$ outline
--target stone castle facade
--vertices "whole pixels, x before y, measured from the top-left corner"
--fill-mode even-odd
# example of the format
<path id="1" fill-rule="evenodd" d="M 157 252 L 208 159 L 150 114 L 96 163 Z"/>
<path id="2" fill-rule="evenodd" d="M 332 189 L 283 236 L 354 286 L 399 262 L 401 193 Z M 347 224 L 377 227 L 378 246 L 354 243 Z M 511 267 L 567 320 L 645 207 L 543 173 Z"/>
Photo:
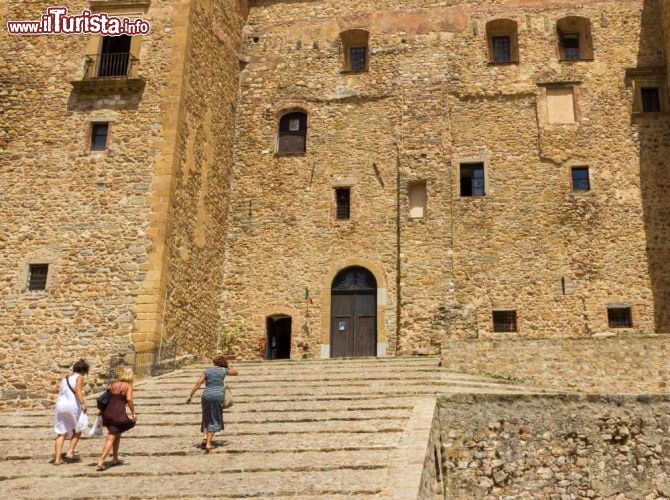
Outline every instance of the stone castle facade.
<path id="1" fill-rule="evenodd" d="M 176 339 L 182 351 L 204 355 L 213 351 L 223 330 L 242 357 L 312 357 L 437 353 L 444 340 L 585 337 L 614 331 L 630 335 L 670 332 L 670 99 L 667 86 L 670 51 L 670 6 L 668 0 L 384 0 L 380 2 L 255 0 L 75 0 L 66 5 L 72 11 L 90 10 L 142 17 L 152 23 L 151 33 L 112 51 L 99 36 L 23 37 L 1 33 L 0 96 L 0 215 L 0 348 L 2 400 L 37 396 L 53 389 L 57 373 L 78 356 L 90 357 L 102 372 L 109 356 L 131 349 L 146 357 L 162 342 Z M 0 3 L 1 19 L 37 19 L 50 3 L 7 0 Z M 103 75 L 99 61 L 117 52 L 128 53 L 123 75 Z M 102 150 L 92 136 L 107 132 Z"/>

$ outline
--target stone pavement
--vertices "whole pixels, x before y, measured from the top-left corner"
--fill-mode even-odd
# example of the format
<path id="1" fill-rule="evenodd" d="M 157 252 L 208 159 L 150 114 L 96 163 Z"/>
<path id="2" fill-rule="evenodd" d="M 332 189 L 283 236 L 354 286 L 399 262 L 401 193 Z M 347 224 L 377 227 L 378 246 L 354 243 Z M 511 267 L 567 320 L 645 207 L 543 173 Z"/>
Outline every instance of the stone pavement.
<path id="1" fill-rule="evenodd" d="M 391 475 L 407 460 L 399 443 L 411 441 L 405 430 L 415 405 L 432 409 L 435 393 L 503 393 L 538 392 L 528 387 L 469 375 L 450 373 L 438 368 L 438 358 L 361 358 L 342 360 L 283 361 L 237 363 L 241 376 L 228 378 L 236 404 L 225 412 L 226 431 L 215 437 L 215 448 L 209 456 L 199 449 L 200 404 L 196 396 L 190 406 L 184 402 L 204 365 L 197 365 L 137 384 L 136 398 L 138 426 L 123 437 L 121 447 L 122 465 L 97 473 L 94 466 L 103 442 L 98 438 L 83 439 L 77 451 L 82 461 L 57 467 L 49 464 L 53 447 L 52 410 L 20 410 L 0 413 L 0 498 L 23 498 L 200 497 L 347 498 L 363 496 L 399 497 Z M 407 482 L 421 479 L 409 477 L 401 487 L 408 488 Z"/>

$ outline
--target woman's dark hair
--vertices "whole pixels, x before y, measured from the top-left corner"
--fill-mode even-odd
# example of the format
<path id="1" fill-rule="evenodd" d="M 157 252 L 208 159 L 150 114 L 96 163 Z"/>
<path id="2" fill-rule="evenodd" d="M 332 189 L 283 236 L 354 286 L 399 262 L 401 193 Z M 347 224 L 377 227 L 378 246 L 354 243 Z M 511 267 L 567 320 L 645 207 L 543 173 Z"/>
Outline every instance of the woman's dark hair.
<path id="1" fill-rule="evenodd" d="M 220 356 L 213 359 L 213 363 L 218 367 L 222 367 L 227 368 L 229 367 L 228 362 L 225 358 L 224 356 Z"/>
<path id="2" fill-rule="evenodd" d="M 89 364 L 83 359 L 79 359 L 73 366 L 72 371 L 75 373 L 84 374 L 84 375 L 88 374 L 89 370 Z"/>

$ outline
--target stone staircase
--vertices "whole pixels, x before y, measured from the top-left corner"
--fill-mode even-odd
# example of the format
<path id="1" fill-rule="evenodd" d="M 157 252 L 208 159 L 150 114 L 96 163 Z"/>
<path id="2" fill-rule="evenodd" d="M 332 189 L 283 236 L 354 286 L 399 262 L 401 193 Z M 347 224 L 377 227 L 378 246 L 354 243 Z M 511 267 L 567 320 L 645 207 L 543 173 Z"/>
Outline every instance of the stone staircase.
<path id="1" fill-rule="evenodd" d="M 53 447 L 52 417 L 51 410 L 19 410 L 0 414 L 0 498 L 103 498 L 107 497 L 158 498 L 247 497 L 297 498 L 406 497 L 412 494 L 399 494 L 398 483 L 405 487 L 417 479 L 402 463 L 409 463 L 398 443 L 415 440 L 407 431 L 410 418 L 420 407 L 430 414 L 417 416 L 430 427 L 435 393 L 498 393 L 539 392 L 532 388 L 475 376 L 445 372 L 439 368 L 437 358 L 362 358 L 337 360 L 252 362 L 236 364 L 241 376 L 228 378 L 236 404 L 225 413 L 226 430 L 215 438 L 215 448 L 209 456 L 199 449 L 200 401 L 186 406 L 185 400 L 204 365 L 197 365 L 137 384 L 136 397 L 138 425 L 124 436 L 121 445 L 123 464 L 100 473 L 93 467 L 103 444 L 100 438 L 84 438 L 77 449 L 81 462 L 55 467 L 49 463 Z"/>

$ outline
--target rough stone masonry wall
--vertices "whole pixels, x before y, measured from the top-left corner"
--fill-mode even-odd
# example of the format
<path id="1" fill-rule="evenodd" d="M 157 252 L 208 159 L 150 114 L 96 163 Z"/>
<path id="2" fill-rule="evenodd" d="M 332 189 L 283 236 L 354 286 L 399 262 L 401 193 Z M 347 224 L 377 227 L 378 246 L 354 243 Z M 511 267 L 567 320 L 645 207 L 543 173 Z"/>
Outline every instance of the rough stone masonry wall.
<path id="1" fill-rule="evenodd" d="M 670 398 L 649 396 L 611 397 L 546 396 L 455 395 L 439 397 L 443 466 L 446 498 L 600 498 L 653 499 L 670 497 Z"/>
<path id="2" fill-rule="evenodd" d="M 228 211 L 230 175 L 234 135 L 234 121 L 238 89 L 239 62 L 238 51 L 241 32 L 248 8 L 245 0 L 227 0 L 222 2 L 198 1 L 193 3 L 190 19 L 190 30 L 178 142 L 176 184 L 172 209 L 173 213 L 172 230 L 169 243 L 170 251 L 166 312 L 165 339 L 176 339 L 180 350 L 209 357 L 214 352 L 219 331 L 219 308 L 222 289 L 226 226 L 225 221 Z"/>
<path id="3" fill-rule="evenodd" d="M 182 3 L 170 1 L 155 2 L 143 16 L 152 23 L 152 32 L 142 40 L 139 73 L 147 81 L 143 92 L 88 95 L 74 93 L 70 82 L 82 79 L 88 36 L 9 37 L 5 29 L 0 30 L 0 120 L 0 284 L 0 407 L 17 398 L 42 398 L 55 392 L 60 378 L 80 356 L 93 364 L 91 384 L 99 383 L 109 356 L 131 348 L 133 325 L 138 320 L 135 305 L 152 269 L 149 257 L 158 237 L 149 233 L 154 189 L 156 155 L 169 140 L 165 112 L 173 103 L 175 79 L 174 49 L 183 23 L 188 19 Z M 37 19 L 52 2 L 11 0 L 3 4 L 3 28 L 6 19 Z M 109 150 L 103 154 L 89 154 L 90 122 L 93 117 L 111 119 Z M 47 292 L 25 291 L 26 269 L 28 262 L 50 262 L 51 272 Z M 80 0 L 68 2 L 70 12 L 80 12 L 90 4 Z"/>
<path id="4" fill-rule="evenodd" d="M 663 185 L 653 181 L 669 151 L 661 139 L 669 123 L 666 115 L 631 120 L 633 94 L 624 77 L 626 68 L 663 66 L 659 1 L 469 1 L 441 3 L 432 1 L 328 2 L 295 3 L 260 0 L 252 5 L 242 51 L 251 60 L 242 73 L 222 311 L 225 321 L 240 328 L 248 355 L 256 354 L 269 314 L 290 314 L 293 318 L 294 356 L 319 355 L 319 346 L 329 342 L 330 277 L 340 268 L 354 263 L 366 266 L 385 282 L 379 333 L 391 353 L 436 351 L 442 338 L 492 337 L 491 309 L 512 308 L 518 311 L 519 335 L 537 337 L 584 336 L 608 330 L 606 304 L 629 304 L 633 306 L 634 332 L 650 333 L 664 329 L 663 299 L 666 280 Z M 590 18 L 596 59 L 570 63 L 558 62 L 556 21 L 571 14 Z M 579 124 L 547 125 L 541 118 L 541 83 L 578 82 Z M 488 65 L 485 23 L 507 17 L 519 23 L 520 64 Z M 308 153 L 290 157 L 274 155 L 279 112 L 297 107 L 309 112 Z M 339 32 L 352 27 L 370 31 L 370 68 L 365 74 L 341 74 Z M 458 163 L 473 160 L 486 162 L 487 197 L 462 199 L 457 191 Z M 407 185 L 414 180 L 425 180 L 428 191 L 427 217 L 420 221 L 408 220 Z M 334 187 L 352 186 L 352 221 L 334 221 Z M 580 196 L 570 193 L 570 165 L 590 165 L 592 192 Z M 307 286 L 315 302 L 308 306 L 303 298 Z"/>
<path id="5" fill-rule="evenodd" d="M 450 371 L 497 376 L 515 379 L 521 379 L 534 385 L 562 390 L 581 391 L 591 393 L 670 393 L 670 344 L 666 335 L 631 336 L 623 335 L 593 338 L 521 339 L 480 339 L 447 341 L 443 346 L 442 366 Z"/>

